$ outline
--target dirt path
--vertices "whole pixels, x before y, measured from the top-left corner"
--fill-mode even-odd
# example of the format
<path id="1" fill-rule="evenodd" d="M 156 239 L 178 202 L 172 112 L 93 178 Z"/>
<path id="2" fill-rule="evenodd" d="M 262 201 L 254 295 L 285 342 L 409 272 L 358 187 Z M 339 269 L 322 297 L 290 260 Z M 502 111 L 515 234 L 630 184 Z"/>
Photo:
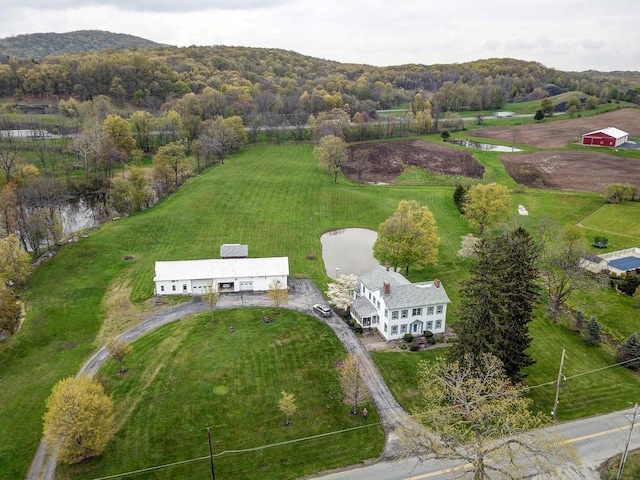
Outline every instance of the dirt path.
<path id="1" fill-rule="evenodd" d="M 361 359 L 362 375 L 370 390 L 374 402 L 378 410 L 386 436 L 385 446 L 382 457 L 386 459 L 398 457 L 400 453 L 398 427 L 424 429 L 421 425 L 410 417 L 397 402 L 389 390 L 362 343 L 344 322 L 335 315 L 330 318 L 318 318 L 332 329 L 349 354 L 357 355 Z M 119 338 L 129 343 L 164 325 L 207 310 L 209 306 L 198 297 L 194 297 L 192 302 L 171 307 L 158 312 L 140 324 L 122 333 Z M 311 280 L 293 280 L 287 308 L 306 313 L 313 316 L 312 305 L 318 303 L 324 303 L 323 296 Z M 53 449 L 48 452 L 43 440 L 41 440 L 27 475 L 27 480 L 54 480 L 58 453 Z M 266 293 L 236 293 L 221 295 L 215 309 L 229 309 L 247 307 L 270 307 L 272 304 Z M 81 368 L 76 376 L 88 375 L 93 377 L 109 357 L 105 347 L 101 347 Z"/>

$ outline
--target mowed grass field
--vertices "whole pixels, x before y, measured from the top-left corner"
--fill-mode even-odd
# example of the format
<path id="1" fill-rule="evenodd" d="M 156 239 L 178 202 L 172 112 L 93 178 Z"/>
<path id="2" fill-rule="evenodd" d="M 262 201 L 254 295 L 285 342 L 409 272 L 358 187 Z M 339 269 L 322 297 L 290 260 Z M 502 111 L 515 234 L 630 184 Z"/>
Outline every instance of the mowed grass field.
<path id="1" fill-rule="evenodd" d="M 125 364 L 130 370 L 124 377 L 117 374 L 120 365 L 110 360 L 99 375 L 114 396 L 120 430 L 101 457 L 75 466 L 59 466 L 58 479 L 95 478 L 193 459 L 184 464 L 135 475 L 135 478 L 171 479 L 176 478 L 207 478 L 210 472 L 206 426 L 211 428 L 216 477 L 223 478 L 295 479 L 315 472 L 377 457 L 384 443 L 384 434 L 375 409 L 368 405 L 373 414 L 366 423 L 362 417 L 349 414 L 349 406 L 343 403 L 335 363 L 345 357 L 344 349 L 329 327 L 316 319 L 301 313 L 284 310 L 277 314 L 271 309 L 254 308 L 215 312 L 217 323 L 212 324 L 208 313 L 180 321 L 156 331 L 137 341 Z M 287 428 L 283 426 L 285 419 L 277 404 L 283 390 L 294 394 L 298 409 Z M 260 320 L 266 312 L 274 322 L 266 325 Z"/>
<path id="2" fill-rule="evenodd" d="M 24 294 L 27 301 L 27 320 L 21 332 L 1 347 L 0 362 L 0 478 L 23 478 L 40 438 L 44 401 L 56 380 L 76 373 L 79 367 L 97 349 L 96 340 L 105 317 L 108 293 L 117 287 L 130 292 L 130 298 L 139 305 L 153 295 L 153 266 L 155 261 L 217 257 L 221 243 L 246 243 L 251 257 L 288 255 L 292 275 L 310 277 L 324 291 L 327 280 L 321 258 L 320 236 L 325 231 L 348 227 L 376 228 L 392 214 L 401 199 L 413 199 L 431 209 L 438 223 L 440 239 L 439 265 L 411 271 L 410 280 L 417 281 L 440 278 L 453 302 L 450 319 L 455 322 L 455 308 L 460 282 L 466 275 L 466 265 L 456 257 L 461 238 L 469 230 L 452 202 L 453 186 L 448 182 L 441 186 L 430 177 L 430 185 L 358 186 L 340 177 L 337 184 L 322 173 L 313 158 L 311 145 L 250 146 L 220 166 L 190 180 L 171 198 L 147 211 L 106 225 L 79 242 L 63 247 L 56 257 L 35 271 Z M 575 223 L 596 211 L 603 203 L 597 195 L 532 190 L 513 195 L 513 214 L 504 219 L 507 223 L 535 228 L 541 218 L 549 218 L 559 224 Z M 477 156 L 492 173 L 489 178 L 499 181 L 507 178 L 496 155 L 485 154 Z M 557 372 L 558 356 L 537 360 L 543 378 Z M 524 204 L 531 214 L 522 218 L 516 214 L 518 204 Z M 237 355 L 250 355 L 254 345 L 247 343 Z M 620 240 L 630 246 L 636 243 L 634 237 Z M 639 383 L 628 377 L 620 377 L 637 388 Z M 547 337 L 542 336 L 539 349 L 544 352 Z M 159 388 L 154 384 L 143 384 L 133 388 Z M 142 412 L 147 402 L 140 402 L 136 411 Z M 599 411 L 616 408 L 610 402 Z M 347 441 L 336 436 L 335 443 Z M 231 433 L 236 426 L 226 425 Z"/>

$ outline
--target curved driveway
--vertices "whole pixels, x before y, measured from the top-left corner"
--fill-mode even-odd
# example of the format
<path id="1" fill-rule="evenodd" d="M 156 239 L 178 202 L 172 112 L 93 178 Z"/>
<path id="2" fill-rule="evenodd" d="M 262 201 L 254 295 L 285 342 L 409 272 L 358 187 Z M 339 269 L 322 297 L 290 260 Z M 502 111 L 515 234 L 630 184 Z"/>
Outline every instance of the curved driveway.
<path id="1" fill-rule="evenodd" d="M 397 431 L 399 425 L 422 431 L 422 426 L 410 417 L 396 401 L 383 380 L 365 348 L 343 320 L 334 315 L 329 318 L 318 318 L 331 328 L 344 346 L 348 353 L 359 357 L 362 377 L 368 386 L 377 409 L 386 435 L 385 446 L 382 457 L 388 459 L 400 456 Z M 162 326 L 188 316 L 207 311 L 209 306 L 198 297 L 194 297 L 192 302 L 171 307 L 158 312 L 140 324 L 122 333 L 118 338 L 129 343 Z M 323 296 L 311 280 L 292 280 L 289 298 L 286 308 L 303 312 L 313 316 L 312 305 L 324 302 Z M 55 450 L 48 452 L 43 440 L 39 445 L 27 475 L 27 480 L 54 480 L 57 457 Z M 273 306 L 266 293 L 241 292 L 220 295 L 216 309 L 228 309 L 257 306 L 264 307 Z M 109 357 L 106 347 L 101 347 L 82 367 L 76 376 L 88 375 L 93 377 Z"/>

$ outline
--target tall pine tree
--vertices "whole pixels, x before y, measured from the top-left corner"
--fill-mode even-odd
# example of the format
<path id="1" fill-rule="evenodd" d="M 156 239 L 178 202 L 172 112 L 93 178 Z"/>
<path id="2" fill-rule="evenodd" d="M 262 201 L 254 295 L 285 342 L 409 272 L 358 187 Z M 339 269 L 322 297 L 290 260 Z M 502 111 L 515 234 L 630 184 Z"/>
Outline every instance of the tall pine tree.
<path id="1" fill-rule="evenodd" d="M 533 360 L 526 352 L 531 342 L 527 326 L 533 318 L 533 311 L 539 296 L 537 285 L 538 271 L 536 265 L 539 254 L 539 249 L 527 231 L 521 227 L 509 232 L 502 233 L 498 237 L 485 239 L 479 245 L 477 251 L 477 260 L 470 268 L 471 275 L 463 284 L 461 295 L 460 320 L 455 329 L 459 338 L 450 354 L 452 360 L 461 360 L 468 353 L 474 360 L 489 352 L 501 360 L 510 379 L 515 382 L 521 380 L 523 367 L 533 364 Z"/>

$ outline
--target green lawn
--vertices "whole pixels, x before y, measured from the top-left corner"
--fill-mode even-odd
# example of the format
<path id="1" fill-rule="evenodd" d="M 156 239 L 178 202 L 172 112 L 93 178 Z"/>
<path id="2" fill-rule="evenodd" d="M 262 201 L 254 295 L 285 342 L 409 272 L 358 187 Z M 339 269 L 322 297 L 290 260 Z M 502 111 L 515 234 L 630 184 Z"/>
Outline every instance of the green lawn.
<path id="1" fill-rule="evenodd" d="M 330 328 L 312 317 L 296 312 L 283 310 L 277 315 L 269 308 L 266 312 L 275 322 L 266 325 L 260 321 L 265 309 L 216 311 L 217 324 L 211 324 L 210 314 L 204 314 L 166 326 L 134 343 L 132 353 L 124 361 L 130 372 L 123 376 L 117 374 L 120 365 L 110 360 L 101 371 L 99 377 L 113 394 L 120 428 L 115 439 L 100 458 L 74 467 L 60 466 L 58 478 L 94 478 L 202 457 L 208 454 L 206 427 L 211 427 L 216 473 L 221 478 L 254 478 L 257 474 L 264 479 L 293 479 L 322 470 L 356 463 L 379 455 L 385 436 L 373 405 L 368 405 L 371 415 L 366 425 L 361 416 L 353 416 L 342 401 L 335 363 L 346 356 L 344 349 Z M 172 467 L 135 478 L 199 478 L 208 476 L 210 467 L 208 458 L 178 468 Z M 298 409 L 289 427 L 283 427 L 284 417 L 276 405 L 283 390 L 294 394 Z M 233 454 L 222 452 L 270 445 L 350 429 L 356 430 L 250 452 Z M 227 331 L 232 324 L 235 332 Z"/>
<path id="2" fill-rule="evenodd" d="M 56 380 L 76 373 L 81 364 L 96 350 L 95 342 L 104 318 L 106 293 L 117 287 L 130 288 L 130 298 L 139 305 L 153 294 L 153 266 L 155 261 L 217 257 L 221 243 L 248 243 L 251 257 L 288 255 L 292 275 L 310 277 L 324 291 L 327 281 L 321 258 L 320 235 L 329 230 L 348 227 L 376 228 L 392 214 L 401 199 L 414 199 L 431 209 L 437 221 L 441 239 L 438 265 L 411 271 L 410 280 L 419 281 L 440 278 L 453 302 L 450 319 L 454 322 L 459 283 L 466 275 L 466 266 L 456 256 L 461 236 L 469 232 L 452 201 L 453 187 L 450 181 L 431 178 L 429 185 L 357 186 L 340 176 L 337 183 L 321 172 L 312 155 L 312 145 L 289 145 L 248 147 L 222 165 L 190 180 L 172 197 L 148 211 L 105 225 L 77 243 L 67 245 L 51 260 L 35 271 L 24 294 L 27 301 L 27 320 L 21 332 L 0 347 L 0 464 L 0 478 L 24 478 L 40 436 L 44 402 Z M 514 195 L 512 213 L 505 220 L 511 224 L 521 224 L 534 228 L 541 217 L 548 217 L 560 224 L 577 222 L 598 209 L 603 202 L 598 195 L 528 190 Z M 511 185 L 495 154 L 481 154 L 477 156 L 487 168 L 491 178 Z M 552 358 L 538 358 L 542 378 L 556 369 L 558 360 L 555 353 Z M 621 389 L 639 387 L 629 376 L 621 376 Z M 520 202 L 528 207 L 531 216 L 520 217 L 515 210 Z M 633 311 L 623 305 L 619 311 L 628 319 Z M 252 351 L 254 345 L 246 345 L 246 355 Z M 549 339 L 542 337 L 542 352 Z M 315 254 L 316 260 L 307 259 L 309 253 Z M 608 403 L 599 410 L 614 408 Z"/>

